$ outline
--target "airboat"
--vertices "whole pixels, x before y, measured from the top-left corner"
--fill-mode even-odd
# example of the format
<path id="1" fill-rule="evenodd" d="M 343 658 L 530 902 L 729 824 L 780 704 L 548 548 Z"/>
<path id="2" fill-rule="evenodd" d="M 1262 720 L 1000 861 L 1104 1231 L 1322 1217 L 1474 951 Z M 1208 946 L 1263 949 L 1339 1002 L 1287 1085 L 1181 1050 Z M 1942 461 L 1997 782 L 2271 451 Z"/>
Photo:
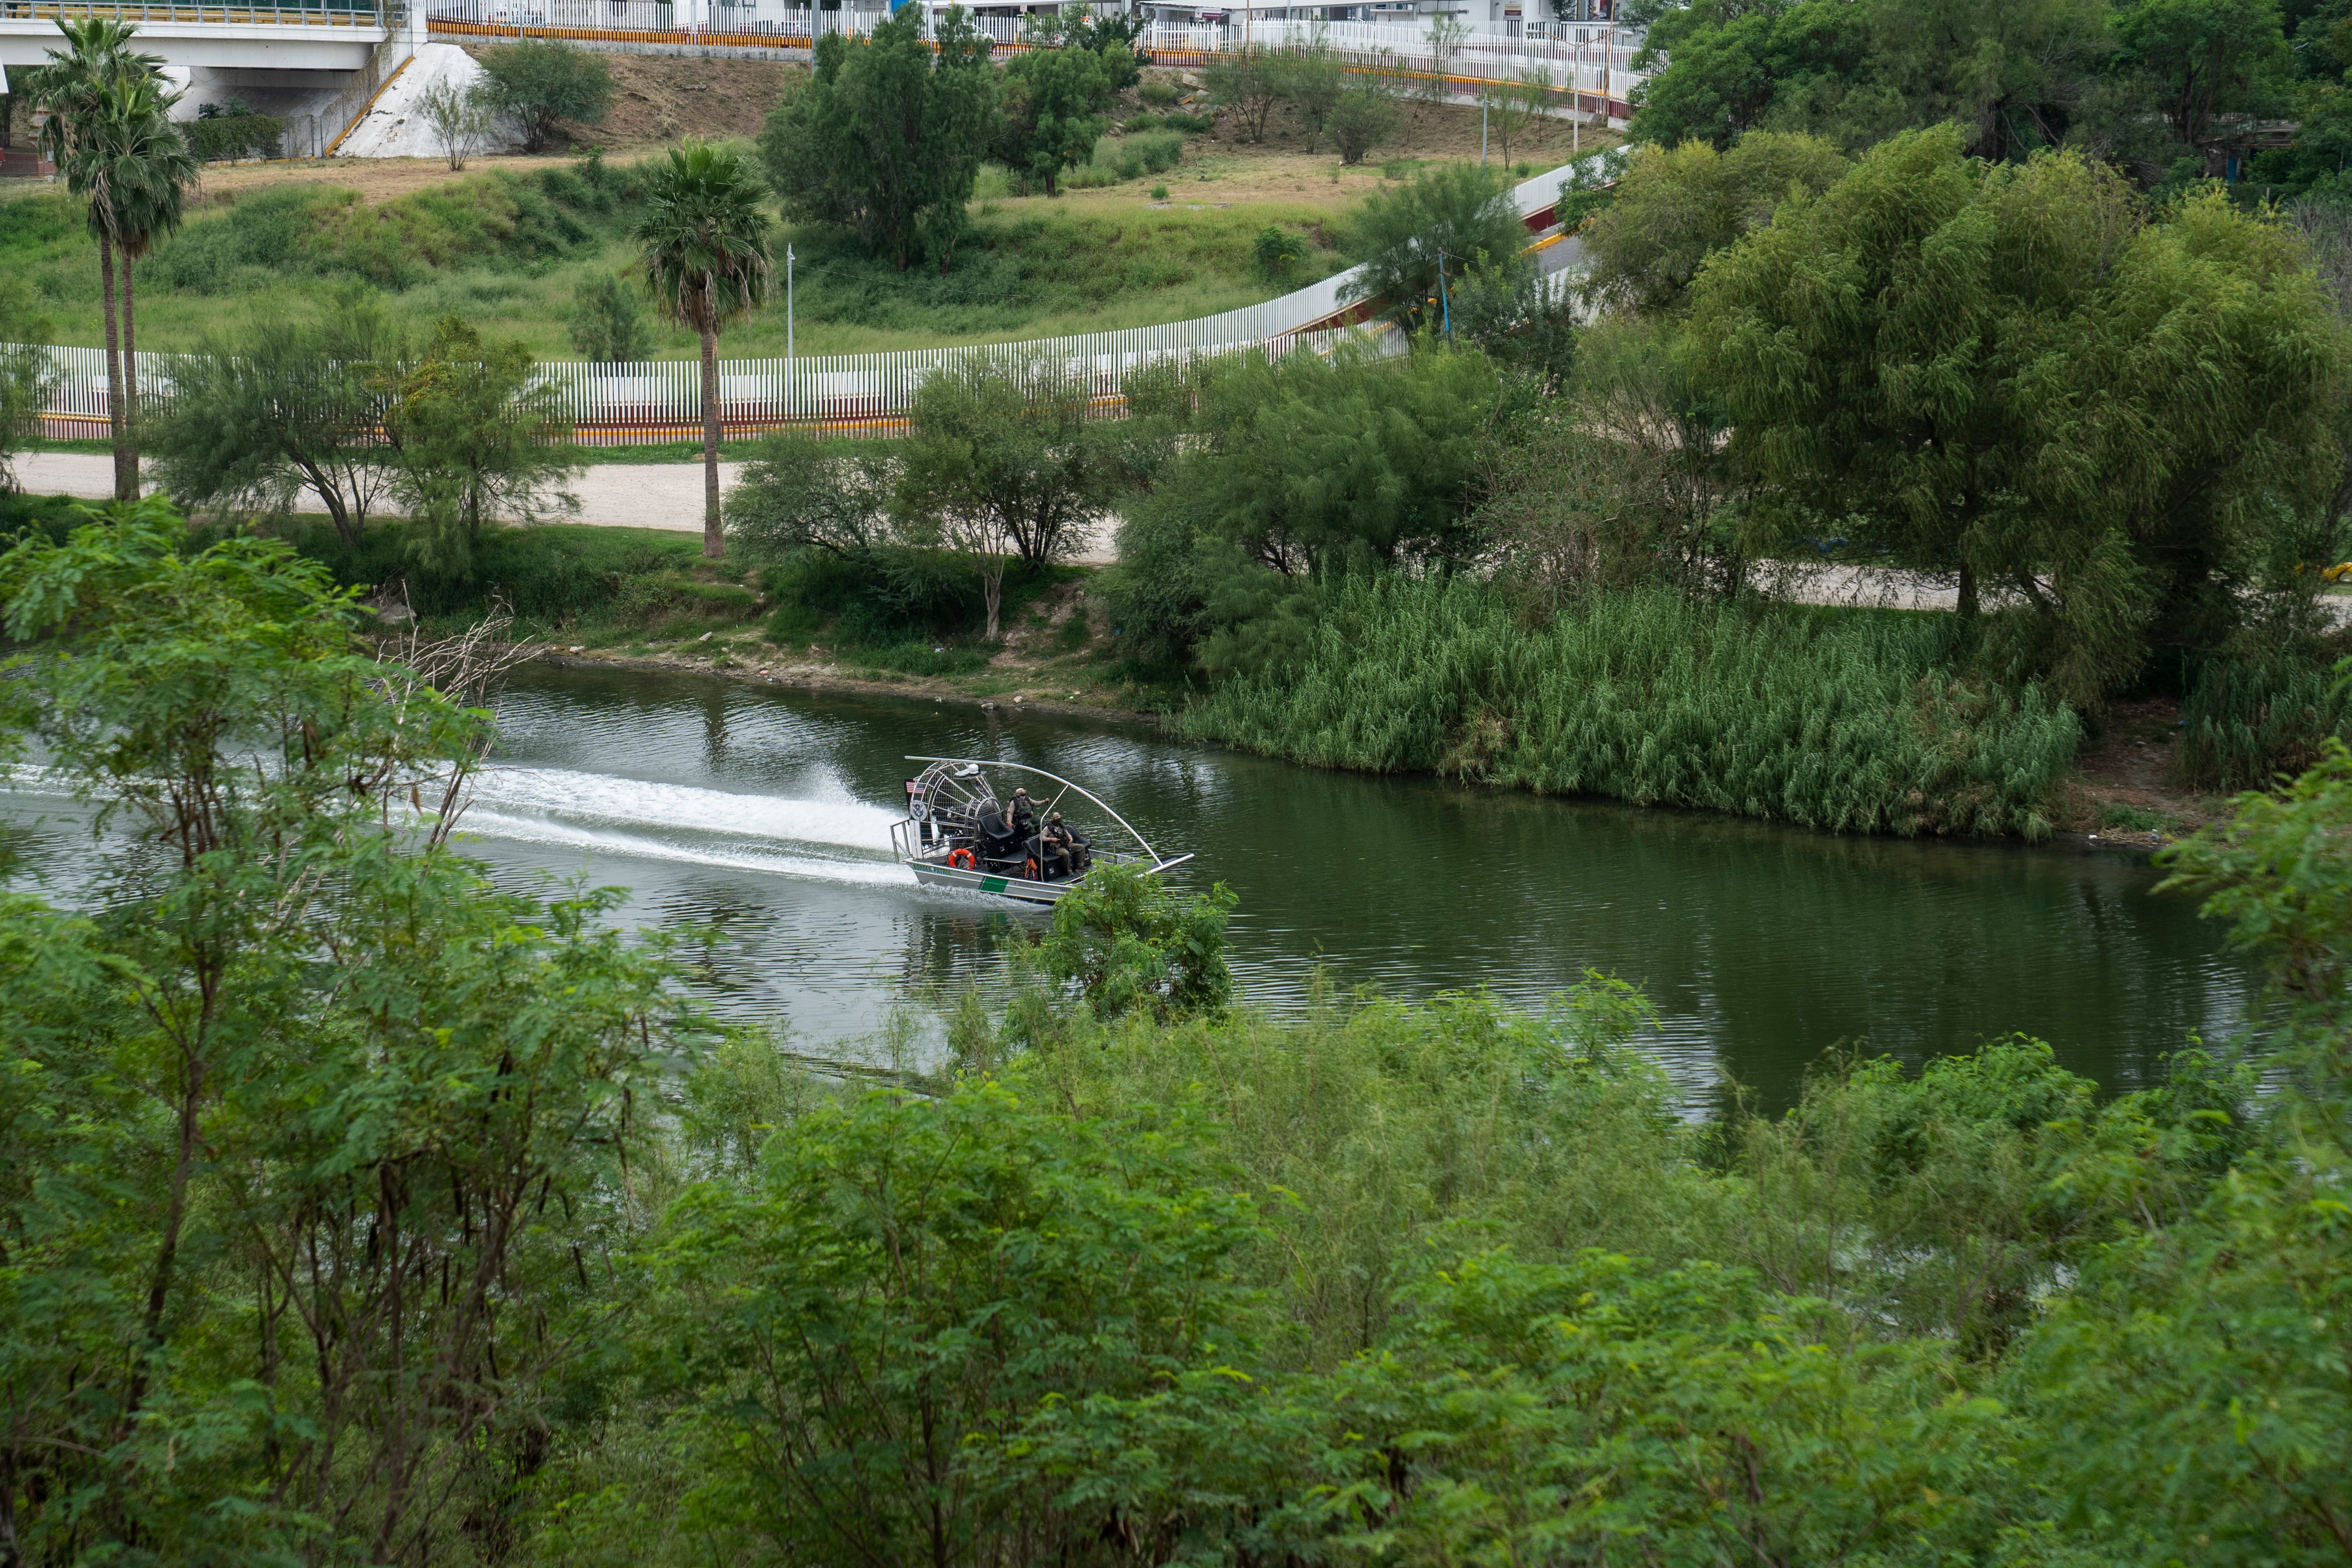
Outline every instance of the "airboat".
<path id="1" fill-rule="evenodd" d="M 891 828 L 894 851 L 922 885 L 962 889 L 1040 904 L 1054 904 L 1103 864 L 1129 866 L 1153 876 L 1193 858 L 1190 854 L 1165 858 L 1107 803 L 1071 781 L 1024 764 L 967 759 L 909 756 L 907 760 L 927 764 L 919 775 L 905 782 L 908 816 Z M 1097 823 L 1096 835 L 1073 826 L 1064 841 L 1047 834 L 1051 817 L 1073 796 L 1087 804 L 1133 847 L 1097 845 L 1093 839 L 1105 830 Z M 1038 783 L 1026 813 L 1021 811 L 1015 791 L 1028 791 L 1030 780 Z"/>

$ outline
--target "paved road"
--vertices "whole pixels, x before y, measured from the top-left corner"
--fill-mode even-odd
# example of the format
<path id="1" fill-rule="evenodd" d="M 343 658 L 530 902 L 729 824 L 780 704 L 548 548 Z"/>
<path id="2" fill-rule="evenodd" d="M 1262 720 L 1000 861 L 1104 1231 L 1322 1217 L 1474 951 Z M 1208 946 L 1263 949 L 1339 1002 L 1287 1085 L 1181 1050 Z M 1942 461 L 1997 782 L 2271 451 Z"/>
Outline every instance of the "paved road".
<path id="1" fill-rule="evenodd" d="M 703 476 L 699 465 L 654 464 L 595 464 L 580 474 L 572 488 L 582 502 L 581 512 L 572 521 L 589 525 L 636 527 L 699 531 L 702 527 Z M 112 494 L 111 458 L 102 456 L 66 453 L 37 453 L 18 458 L 17 468 L 23 486 L 31 492 L 102 499 Z M 742 466 L 739 461 L 720 463 L 721 486 L 733 484 Z"/>
<path id="2" fill-rule="evenodd" d="M 607 464 L 592 466 L 576 477 L 572 489 L 582 503 L 579 514 L 565 521 L 593 526 L 636 527 L 699 532 L 703 525 L 703 474 L 699 464 Z M 16 461 L 20 479 L 27 492 L 103 500 L 112 494 L 112 466 L 109 457 L 74 453 L 37 453 L 22 456 Z M 1080 549 L 1074 559 L 1085 564 L 1106 564 L 1115 559 L 1115 521 L 1108 521 Z M 722 488 L 733 486 L 744 464 L 723 460 L 719 466 Z"/>

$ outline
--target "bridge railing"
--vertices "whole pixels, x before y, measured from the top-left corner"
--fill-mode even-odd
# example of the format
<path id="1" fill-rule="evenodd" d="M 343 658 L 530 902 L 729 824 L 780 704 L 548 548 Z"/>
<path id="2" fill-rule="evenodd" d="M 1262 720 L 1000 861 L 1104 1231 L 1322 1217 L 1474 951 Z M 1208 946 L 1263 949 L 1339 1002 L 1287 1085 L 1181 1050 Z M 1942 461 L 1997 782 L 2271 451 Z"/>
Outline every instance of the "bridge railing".
<path id="1" fill-rule="evenodd" d="M 0 0 L 0 20 L 71 20 L 94 16 L 137 25 L 227 25 L 376 29 L 384 26 L 383 6 L 355 0 L 306 4 L 299 0 L 280 4 L 184 4 L 178 0 Z"/>

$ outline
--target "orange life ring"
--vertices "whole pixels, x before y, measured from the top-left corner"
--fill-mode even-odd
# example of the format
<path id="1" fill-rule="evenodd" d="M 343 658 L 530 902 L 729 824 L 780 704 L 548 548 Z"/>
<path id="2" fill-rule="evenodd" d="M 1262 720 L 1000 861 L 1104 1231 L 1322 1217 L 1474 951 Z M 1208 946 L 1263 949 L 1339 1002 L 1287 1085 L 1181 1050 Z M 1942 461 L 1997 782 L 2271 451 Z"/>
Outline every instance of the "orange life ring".
<path id="1" fill-rule="evenodd" d="M 976 864 L 974 856 L 969 848 L 959 847 L 951 850 L 948 858 L 949 866 L 955 868 L 972 869 Z"/>

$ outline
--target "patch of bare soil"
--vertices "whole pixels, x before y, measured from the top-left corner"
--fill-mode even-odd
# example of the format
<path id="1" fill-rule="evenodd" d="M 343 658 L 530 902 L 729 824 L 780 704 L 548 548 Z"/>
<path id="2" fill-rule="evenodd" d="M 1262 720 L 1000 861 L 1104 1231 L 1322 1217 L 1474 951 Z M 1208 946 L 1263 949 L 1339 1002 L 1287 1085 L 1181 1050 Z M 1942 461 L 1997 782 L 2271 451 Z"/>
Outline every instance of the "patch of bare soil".
<path id="1" fill-rule="evenodd" d="M 2077 755 L 2077 779 L 2068 786 L 2059 827 L 2097 835 L 2103 842 L 2158 845 L 2200 827 L 2225 812 L 2226 802 L 2184 787 L 2178 778 L 2179 701 L 2171 697 L 2111 707 L 2099 731 Z M 2153 829 L 2139 824 L 2146 816 L 2158 819 Z"/>
<path id="2" fill-rule="evenodd" d="M 807 67 L 777 61 L 612 53 L 603 56 L 614 79 L 614 100 L 605 118 L 594 125 L 571 128 L 572 139 L 577 146 L 602 145 L 609 150 L 639 149 L 666 145 L 688 135 L 710 139 L 753 138 L 793 78 L 806 75 Z M 468 52 L 478 58 L 491 45 L 467 45 Z"/>

